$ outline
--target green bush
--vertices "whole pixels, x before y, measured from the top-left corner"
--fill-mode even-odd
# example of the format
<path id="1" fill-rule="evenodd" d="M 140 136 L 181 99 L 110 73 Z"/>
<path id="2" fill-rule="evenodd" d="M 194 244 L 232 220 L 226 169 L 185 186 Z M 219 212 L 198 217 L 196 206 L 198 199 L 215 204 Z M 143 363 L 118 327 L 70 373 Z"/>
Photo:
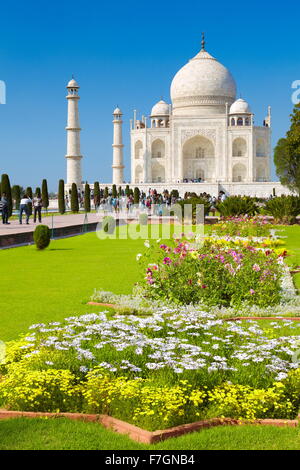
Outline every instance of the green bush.
<path id="1" fill-rule="evenodd" d="M 300 213 L 300 197 L 296 196 L 288 196 L 282 195 L 281 197 L 277 197 L 270 200 L 266 202 L 265 209 L 266 213 L 274 217 L 274 222 L 278 224 L 292 224 L 296 222 L 296 218 Z"/>
<path id="2" fill-rule="evenodd" d="M 139 224 L 142 225 L 147 225 L 148 221 L 148 215 L 146 213 L 143 213 L 139 214 Z"/>
<path id="3" fill-rule="evenodd" d="M 217 209 L 223 217 L 228 217 L 244 215 L 254 216 L 260 210 L 255 202 L 254 198 L 247 196 L 231 196 L 226 199 L 222 202 L 217 205 Z"/>
<path id="4" fill-rule="evenodd" d="M 97 180 L 94 184 L 94 202 L 95 208 L 98 208 L 100 204 L 100 188 L 99 183 Z"/>
<path id="5" fill-rule="evenodd" d="M 102 228 L 104 231 L 105 232 L 109 234 L 113 234 L 116 226 L 116 222 L 114 218 L 111 216 L 105 216 L 103 219 L 102 224 Z"/>
<path id="6" fill-rule="evenodd" d="M 140 200 L 140 191 L 138 187 L 135 187 L 134 190 L 134 204 L 138 204 Z"/>
<path id="7" fill-rule="evenodd" d="M 90 187 L 88 183 L 85 184 L 84 201 L 84 206 L 85 212 L 90 212 L 91 210 L 91 200 Z"/>
<path id="8" fill-rule="evenodd" d="M 71 211 L 74 213 L 78 213 L 79 211 L 79 204 L 78 195 L 78 191 L 76 183 L 72 183 L 71 194 Z"/>
<path id="9" fill-rule="evenodd" d="M 6 193 L 6 197 L 8 201 L 8 208 L 9 218 L 12 214 L 13 205 L 12 200 L 12 195 L 9 177 L 7 174 L 2 174 L 1 181 L 1 191 L 0 193 L 2 198 L 2 194 L 5 193 Z"/>
<path id="10" fill-rule="evenodd" d="M 65 199 L 64 180 L 60 179 L 59 181 L 58 192 L 58 200 L 59 212 L 60 214 L 64 214 L 65 212 Z"/>
<path id="11" fill-rule="evenodd" d="M 116 198 L 118 194 L 117 192 L 117 188 L 115 184 L 113 184 L 112 189 L 112 197 L 115 198 Z"/>
<path id="12" fill-rule="evenodd" d="M 46 248 L 50 243 L 51 232 L 48 226 L 44 225 L 38 225 L 35 230 L 33 236 L 37 249 L 42 250 Z"/>
<path id="13" fill-rule="evenodd" d="M 49 198 L 48 189 L 47 180 L 45 179 L 43 179 L 42 184 L 42 199 L 43 209 L 44 207 L 47 211 L 49 204 Z"/>

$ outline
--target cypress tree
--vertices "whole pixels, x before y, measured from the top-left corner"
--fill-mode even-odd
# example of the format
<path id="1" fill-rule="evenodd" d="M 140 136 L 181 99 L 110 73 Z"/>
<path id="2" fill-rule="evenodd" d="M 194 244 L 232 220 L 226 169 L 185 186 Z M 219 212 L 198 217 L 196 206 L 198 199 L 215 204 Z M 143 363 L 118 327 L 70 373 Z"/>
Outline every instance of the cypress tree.
<path id="1" fill-rule="evenodd" d="M 84 206 L 85 212 L 90 212 L 91 210 L 91 202 L 90 187 L 88 183 L 85 184 L 84 199 Z"/>
<path id="2" fill-rule="evenodd" d="M 113 184 L 112 189 L 112 197 L 115 198 L 117 197 L 117 189 L 115 184 Z"/>
<path id="3" fill-rule="evenodd" d="M 120 185 L 118 188 L 118 196 L 121 197 L 122 195 L 122 188 Z"/>
<path id="4" fill-rule="evenodd" d="M 103 196 L 106 200 L 108 198 L 109 194 L 108 187 L 105 187 L 104 192 L 104 196 Z"/>
<path id="5" fill-rule="evenodd" d="M 125 191 L 125 195 L 128 197 L 130 194 L 130 192 L 129 185 L 126 185 Z"/>
<path id="6" fill-rule="evenodd" d="M 36 187 L 35 194 L 36 197 L 41 198 L 41 191 L 40 187 Z"/>
<path id="7" fill-rule="evenodd" d="M 138 187 L 135 187 L 134 190 L 134 204 L 138 204 L 140 200 L 140 191 Z"/>
<path id="8" fill-rule="evenodd" d="M 97 180 L 94 184 L 94 202 L 95 208 L 99 207 L 100 203 L 100 188 L 99 183 Z"/>
<path id="9" fill-rule="evenodd" d="M 18 185 L 14 185 L 12 188 L 11 193 L 12 191 L 12 198 L 15 202 L 15 206 L 16 210 L 19 210 L 21 197 L 21 187 Z"/>
<path id="10" fill-rule="evenodd" d="M 71 196 L 71 211 L 74 213 L 78 213 L 79 211 L 79 207 L 78 192 L 76 183 L 72 183 Z"/>
<path id="11" fill-rule="evenodd" d="M 2 174 L 1 183 L 1 198 L 3 193 L 6 193 L 6 197 L 8 201 L 8 210 L 9 218 L 12 214 L 12 211 L 13 207 L 12 198 L 11 187 L 9 177 L 7 174 Z"/>
<path id="12" fill-rule="evenodd" d="M 43 206 L 47 211 L 49 204 L 49 200 L 48 189 L 47 180 L 45 179 L 43 179 L 42 184 L 42 202 Z"/>
<path id="13" fill-rule="evenodd" d="M 26 189 L 26 193 L 29 198 L 32 199 L 33 197 L 33 192 L 31 187 L 27 187 Z M 32 215 L 32 203 L 28 203 L 28 207 L 29 215 Z"/>
<path id="14" fill-rule="evenodd" d="M 60 214 L 64 214 L 66 209 L 65 207 L 65 203 L 64 186 L 64 180 L 62 179 L 59 180 L 58 193 L 58 206 L 59 212 Z"/>

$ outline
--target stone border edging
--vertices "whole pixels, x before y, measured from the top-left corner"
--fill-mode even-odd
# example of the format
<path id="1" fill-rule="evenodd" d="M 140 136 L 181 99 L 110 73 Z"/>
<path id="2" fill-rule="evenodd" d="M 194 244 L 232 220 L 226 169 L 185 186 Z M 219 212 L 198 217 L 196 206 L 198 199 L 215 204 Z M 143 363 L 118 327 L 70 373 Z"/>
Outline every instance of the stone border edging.
<path id="1" fill-rule="evenodd" d="M 297 419 L 293 420 L 275 419 L 260 419 L 252 421 L 244 421 L 236 419 L 226 418 L 213 418 L 192 423 L 181 425 L 163 430 L 152 431 L 148 431 L 126 422 L 107 415 L 72 413 L 31 412 L 15 411 L 0 409 L 0 419 L 10 419 L 23 417 L 32 418 L 59 418 L 64 417 L 72 420 L 76 420 L 92 422 L 98 422 L 106 428 L 114 431 L 118 433 L 126 435 L 133 440 L 146 444 L 152 444 L 173 437 L 178 437 L 185 434 L 216 426 L 227 425 L 243 425 L 247 424 L 264 425 L 269 425 L 279 427 L 287 426 L 292 427 L 297 427 L 299 423 Z"/>

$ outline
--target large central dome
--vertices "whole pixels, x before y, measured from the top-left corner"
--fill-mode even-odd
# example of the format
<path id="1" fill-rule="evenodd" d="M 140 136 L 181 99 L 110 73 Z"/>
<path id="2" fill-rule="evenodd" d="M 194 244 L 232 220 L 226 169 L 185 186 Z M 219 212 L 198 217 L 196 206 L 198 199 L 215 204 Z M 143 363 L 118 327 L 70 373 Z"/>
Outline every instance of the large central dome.
<path id="1" fill-rule="evenodd" d="M 220 63 L 207 52 L 203 48 L 199 53 L 177 72 L 171 84 L 171 97 L 173 105 L 173 113 L 178 115 L 189 114 L 193 115 L 200 114 L 224 113 L 226 102 L 230 105 L 235 101 L 236 95 L 236 85 L 234 79 L 228 69 Z"/>

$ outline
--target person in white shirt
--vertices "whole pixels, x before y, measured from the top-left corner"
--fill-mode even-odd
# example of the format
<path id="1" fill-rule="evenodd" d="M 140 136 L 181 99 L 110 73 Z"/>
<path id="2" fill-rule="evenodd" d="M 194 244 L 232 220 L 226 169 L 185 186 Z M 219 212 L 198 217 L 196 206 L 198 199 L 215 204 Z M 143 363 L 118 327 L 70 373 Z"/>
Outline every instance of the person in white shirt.
<path id="1" fill-rule="evenodd" d="M 26 194 L 21 199 L 20 203 L 19 222 L 21 225 L 22 223 L 22 216 L 24 211 L 26 215 L 26 224 L 29 224 L 30 211 L 29 210 L 28 204 L 33 202 L 32 201 Z"/>

